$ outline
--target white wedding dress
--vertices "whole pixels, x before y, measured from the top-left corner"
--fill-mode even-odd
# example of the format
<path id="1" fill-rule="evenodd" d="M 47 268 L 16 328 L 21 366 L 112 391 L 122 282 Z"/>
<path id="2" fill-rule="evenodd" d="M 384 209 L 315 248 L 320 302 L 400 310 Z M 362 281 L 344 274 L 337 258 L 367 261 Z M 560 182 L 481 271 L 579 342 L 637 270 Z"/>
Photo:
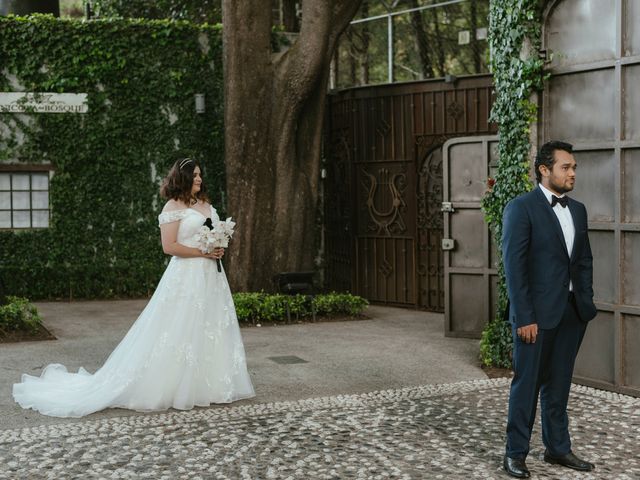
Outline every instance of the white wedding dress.
<path id="1" fill-rule="evenodd" d="M 195 406 L 207 406 L 213 403 L 227 403 L 254 396 L 254 391 L 247 369 L 244 349 L 231 294 L 224 272 L 217 272 L 216 261 L 206 258 L 188 258 L 172 257 L 150 301 L 126 335 L 99 370 L 91 374 L 81 367 L 77 373 L 71 373 L 61 364 L 47 365 L 39 378 L 24 374 L 21 382 L 13 386 L 13 398 L 24 408 L 30 408 L 46 415 L 61 417 L 79 417 L 110 407 L 116 407 L 144 411 L 163 410 L 168 408 L 189 409 Z M 178 242 L 187 246 L 196 247 L 194 236 L 206 218 L 199 212 L 191 208 L 159 214 L 159 224 L 179 221 Z M 212 220 L 219 220 L 216 211 L 211 207 Z"/>

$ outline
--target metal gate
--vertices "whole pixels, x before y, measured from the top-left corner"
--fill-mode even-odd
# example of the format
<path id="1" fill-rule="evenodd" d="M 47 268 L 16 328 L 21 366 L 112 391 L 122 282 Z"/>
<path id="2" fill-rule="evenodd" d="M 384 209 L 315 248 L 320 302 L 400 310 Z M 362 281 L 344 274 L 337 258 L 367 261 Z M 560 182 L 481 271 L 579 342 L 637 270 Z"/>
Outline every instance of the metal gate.
<path id="1" fill-rule="evenodd" d="M 485 193 L 487 177 L 494 175 L 497 164 L 497 136 L 459 138 L 446 142 L 443 149 L 443 165 L 444 185 L 442 209 L 444 213 L 444 238 L 441 243 L 444 251 L 445 313 L 445 335 L 478 338 L 485 326 L 495 315 L 495 308 L 497 301 L 497 289 L 496 248 L 484 218 L 480 203 Z"/>
<path id="2" fill-rule="evenodd" d="M 338 290 L 349 290 L 377 303 L 411 306 L 444 312 L 444 286 L 442 241 L 443 219 L 441 210 L 442 194 L 442 147 L 448 139 L 471 135 L 484 135 L 496 132 L 496 126 L 487 121 L 493 100 L 491 75 L 479 75 L 457 79 L 451 84 L 441 80 L 358 88 L 341 91 L 329 96 L 325 128 L 324 156 L 326 176 L 324 185 L 325 241 L 325 278 L 327 287 Z"/>
<path id="3" fill-rule="evenodd" d="M 549 2 L 545 15 L 543 42 L 552 75 L 543 97 L 543 119 L 540 130 L 540 143 L 553 139 L 566 140 L 574 145 L 579 168 L 575 190 L 570 195 L 586 204 L 589 216 L 590 239 L 594 257 L 594 291 L 598 315 L 589 325 L 575 368 L 576 379 L 583 383 L 636 395 L 640 394 L 640 243 L 640 190 L 636 182 L 640 175 L 640 83 L 640 2 L 633 0 L 564 0 Z"/>

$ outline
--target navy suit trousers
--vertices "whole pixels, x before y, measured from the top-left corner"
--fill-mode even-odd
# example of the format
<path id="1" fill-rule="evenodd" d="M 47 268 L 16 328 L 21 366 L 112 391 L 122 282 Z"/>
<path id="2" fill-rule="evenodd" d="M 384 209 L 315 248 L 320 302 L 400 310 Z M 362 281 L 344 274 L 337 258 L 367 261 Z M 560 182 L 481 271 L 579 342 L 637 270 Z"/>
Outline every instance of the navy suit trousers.
<path id="1" fill-rule="evenodd" d="M 571 452 L 571 443 L 568 428 L 567 405 L 575 360 L 586 329 L 586 322 L 582 322 L 577 314 L 574 297 L 570 295 L 561 321 L 554 329 L 539 329 L 536 343 L 528 344 L 518 338 L 515 327 L 512 328 L 514 341 L 513 360 L 514 376 L 511 385 L 507 429 L 506 455 L 511 458 L 524 458 L 528 455 L 531 432 L 535 421 L 538 397 L 540 397 L 543 442 L 552 456 L 561 456 Z"/>

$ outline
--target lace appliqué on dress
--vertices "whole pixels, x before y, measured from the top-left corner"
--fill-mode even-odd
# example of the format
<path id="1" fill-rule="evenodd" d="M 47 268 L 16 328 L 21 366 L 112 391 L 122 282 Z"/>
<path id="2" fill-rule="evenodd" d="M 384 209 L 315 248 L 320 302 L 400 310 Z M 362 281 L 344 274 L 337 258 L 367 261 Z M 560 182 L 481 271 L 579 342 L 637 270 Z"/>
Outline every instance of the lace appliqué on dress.
<path id="1" fill-rule="evenodd" d="M 158 219 L 159 225 L 175 222 L 183 219 L 187 215 L 188 211 L 187 209 L 183 209 L 179 210 L 175 210 L 171 211 L 163 212 L 159 214 Z"/>

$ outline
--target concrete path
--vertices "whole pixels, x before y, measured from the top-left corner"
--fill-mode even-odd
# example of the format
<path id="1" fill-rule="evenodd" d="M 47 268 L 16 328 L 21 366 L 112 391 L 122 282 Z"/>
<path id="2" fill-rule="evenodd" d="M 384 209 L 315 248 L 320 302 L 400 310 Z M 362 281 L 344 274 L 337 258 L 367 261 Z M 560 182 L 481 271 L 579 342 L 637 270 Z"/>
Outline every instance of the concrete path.
<path id="1" fill-rule="evenodd" d="M 324 322 L 268 327 L 248 327 L 242 329 L 249 369 L 256 391 L 256 397 L 243 403 L 261 403 L 342 394 L 362 393 L 376 390 L 486 378 L 478 363 L 478 344 L 476 340 L 445 338 L 443 334 L 443 316 L 414 310 L 372 306 L 366 313 L 372 319 L 344 322 Z M 45 417 L 35 412 L 22 410 L 13 400 L 11 394 L 12 384 L 18 381 L 22 373 L 37 375 L 48 363 L 61 363 L 73 372 L 83 365 L 91 373 L 100 367 L 147 303 L 143 300 L 121 301 L 63 302 L 37 303 L 48 329 L 58 338 L 54 341 L 30 342 L 0 345 L 0 430 L 72 421 Z M 137 414 L 126 410 L 114 409 L 90 415 L 91 419 Z M 271 360 L 271 357 L 299 357 L 308 363 L 286 364 L 287 358 Z"/>

